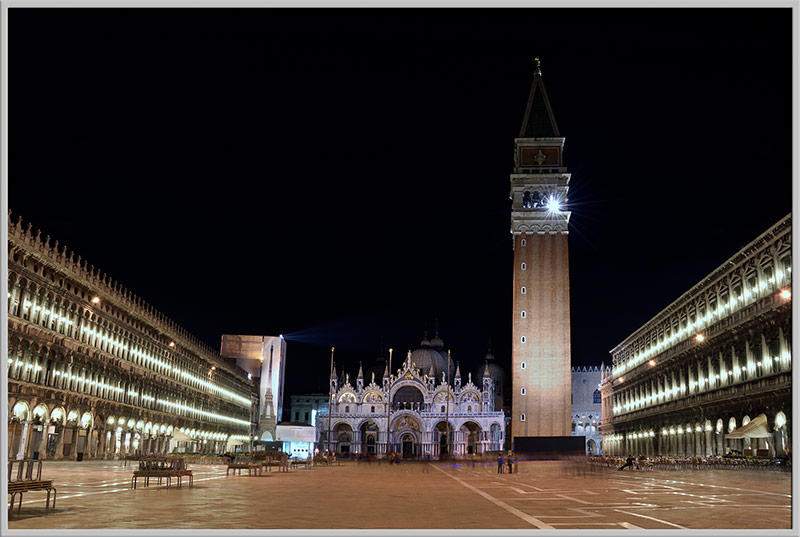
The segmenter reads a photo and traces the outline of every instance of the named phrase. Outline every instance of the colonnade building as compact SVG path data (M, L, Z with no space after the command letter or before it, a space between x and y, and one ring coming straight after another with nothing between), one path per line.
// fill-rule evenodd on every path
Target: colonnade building
M613 455L643 454L652 455L709 456L736 452L780 456L790 450L791 428L791 218L789 214L733 256L612 350L613 364L611 371L603 376L601 388L603 453Z
M9 212L8 233L8 360L9 458L64 459L101 458L128 454L165 453L177 446L188 451L221 452L249 441L258 417L258 396L247 373L221 358L219 354L66 247L17 220L13 223Z

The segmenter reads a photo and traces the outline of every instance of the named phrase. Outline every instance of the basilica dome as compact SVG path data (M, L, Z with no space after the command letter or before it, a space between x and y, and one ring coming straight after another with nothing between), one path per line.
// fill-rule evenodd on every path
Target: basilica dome
M488 367L489 377L493 380L495 388L495 393L498 395L503 395L506 381L506 376L503 368L494 362L494 357L489 351L485 358L485 363L478 368L476 378L472 381L477 385L481 385L484 374L484 372Z
M438 332L437 332L434 338L430 340L430 346L437 349L441 349L444 347L444 343L442 339L438 337Z
M441 372L447 369L446 363L439 352L428 347L422 347L411 352L411 360L415 367L419 369L422 375L429 374L432 365L437 379L441 377Z

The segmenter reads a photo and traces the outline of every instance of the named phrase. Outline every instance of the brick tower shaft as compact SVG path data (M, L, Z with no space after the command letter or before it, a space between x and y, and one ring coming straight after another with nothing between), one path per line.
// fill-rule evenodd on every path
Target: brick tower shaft
M511 176L512 219L511 228L514 240L512 379L512 408L511 437L538 436L536 437L571 436L571 378L568 225L570 213L567 209L567 194L570 175L563 163L564 138L560 136L542 81L537 58L533 84L519 138L515 138L515 169Z

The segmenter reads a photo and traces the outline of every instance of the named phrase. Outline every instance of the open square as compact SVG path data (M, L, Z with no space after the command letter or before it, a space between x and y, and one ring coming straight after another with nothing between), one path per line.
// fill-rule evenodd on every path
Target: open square
M58 476L59 497L55 512L45 516L43 492L27 494L20 515L14 514L9 522L9 529L329 529L367 528L420 529L464 528L469 529L787 529L791 527L791 476L790 472L718 470L692 471L617 471L614 467L591 470L588 466L562 462L522 462L516 474L497 474L493 462L457 464L405 462L398 465L345 462L338 466L325 466L282 472L265 472L261 477L225 476L224 465L193 465L195 487L154 487L129 489L132 466L124 468L120 462L101 461L80 463L48 462L47 475Z

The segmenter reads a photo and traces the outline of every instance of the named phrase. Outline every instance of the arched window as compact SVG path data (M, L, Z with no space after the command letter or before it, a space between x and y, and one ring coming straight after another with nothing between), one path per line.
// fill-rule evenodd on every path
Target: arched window
M526 421L526 417L524 413L520 415L520 419L522 422Z
M600 404L601 402L601 393L599 389L596 389L593 393L593 403L596 404Z
M350 408L351 407L347 406L345 408L345 413L349 413L350 412Z
M526 362L522 361L520 365L521 365L521 369L524 370L526 369Z
M526 270L526 264L527 263L523 262L521 264L521 270Z
M523 310L521 312L521 318L526 318L526 312L527 311Z
M526 336L521 336L521 343L526 343Z
M375 411L375 406L371 406L371 413L374 413Z
M414 386L403 386L395 393L392 400L394 404L403 403L409 403L409 407L413 406L414 402L420 405L424 404L424 398L422 392Z
M524 247L526 246L526 239L522 238L524 239L521 239L521 246Z
M523 286L521 288L521 294L526 294L526 288L527 287Z
M441 406L441 412L445 412L446 411L445 406Z
M524 387L522 387L520 391L520 392L522 396L526 395L526 388Z

